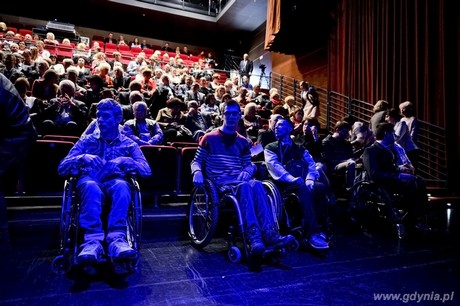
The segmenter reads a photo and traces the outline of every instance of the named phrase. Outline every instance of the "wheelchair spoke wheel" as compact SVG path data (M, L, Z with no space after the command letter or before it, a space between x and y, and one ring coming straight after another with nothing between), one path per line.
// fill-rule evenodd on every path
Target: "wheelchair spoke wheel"
M64 192L62 198L61 212L60 233L60 245L59 245L61 254L65 250L70 247L70 241L72 225L74 221L73 218L75 216L75 212L76 208L73 206L74 188L75 181L73 178L69 180L66 180L64 184Z
M399 218L397 215L393 215L395 210L388 208L393 207L394 201L389 193L383 188L371 182L359 182L353 186L353 187L350 191L350 207L349 207L352 220L356 222L367 220L369 221L379 219L388 219L395 221Z
M138 251L140 247L141 238L142 230L142 202L141 197L140 190L137 180L132 179L131 183L132 187L132 196L131 205L128 217L128 235L127 235L129 242L133 248Z
M197 248L202 248L208 245L213 237L217 227L218 217L218 195L216 187L208 180L206 180L203 188L193 188L190 199L188 213L189 231L189 235L192 245Z
M268 201L272 209L273 215L274 220L277 225L279 230L279 224L281 223L282 213L282 200L281 195L279 190L273 182L268 180L266 180L262 182L262 183L267 193Z

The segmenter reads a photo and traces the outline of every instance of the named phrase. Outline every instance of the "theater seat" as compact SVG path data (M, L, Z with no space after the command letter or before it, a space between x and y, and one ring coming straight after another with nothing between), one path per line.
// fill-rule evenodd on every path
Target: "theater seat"
M26 195L49 195L62 194L64 179L58 175L58 166L63 158L66 157L68 153L74 145L74 143L69 141L49 140L37 140L24 162L23 173L23 189Z

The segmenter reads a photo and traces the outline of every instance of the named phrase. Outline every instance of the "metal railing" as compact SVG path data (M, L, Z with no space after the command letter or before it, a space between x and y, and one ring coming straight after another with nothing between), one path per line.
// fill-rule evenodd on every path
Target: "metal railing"
M418 169L419 175L425 179L427 186L433 188L448 189L448 165L446 141L446 129L421 120L419 120L419 126L420 128L417 143L420 150L420 159ZM373 104L365 101L357 100L333 91L328 92L326 88L314 87L319 94L320 104L320 115L319 120L320 124L328 130L332 131L336 122L348 115L352 115L357 120L368 123L373 113ZM293 95L300 107L300 100L299 80L274 73L270 73L271 84L271 88L277 88L280 93L280 98L283 99L289 95Z

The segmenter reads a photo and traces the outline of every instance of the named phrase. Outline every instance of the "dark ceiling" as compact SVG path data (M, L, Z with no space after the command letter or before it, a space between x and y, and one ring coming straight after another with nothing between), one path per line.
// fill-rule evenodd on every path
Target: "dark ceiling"
M44 1L34 1L22 6L13 6L11 0L1 9L7 14L43 20L57 20L61 22L71 23L79 26L154 38L159 40L174 41L197 46L207 46L220 52L232 48L236 53L247 52L256 30L265 24L267 12L267 0L228 0L228 7L216 19L201 15L200 20L190 15L186 16L181 16L175 13L184 15L183 11L177 11L153 5L143 0L81 0L74 2L58 0ZM330 12L336 0L309 1L305 0L282 0L281 23L282 27L271 50L286 53L294 53L307 51L318 44L323 44L331 25L331 16Z

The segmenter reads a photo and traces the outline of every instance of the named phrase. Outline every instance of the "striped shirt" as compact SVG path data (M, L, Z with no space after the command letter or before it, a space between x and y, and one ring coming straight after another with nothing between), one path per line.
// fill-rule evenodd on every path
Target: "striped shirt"
M237 133L233 134L225 134L220 129L216 129L204 135L201 140L196 154L191 164L191 169L192 173L199 171L203 171L204 177L212 180L218 187L235 182L242 171L248 172L252 177L254 173L254 166L251 161L250 145L246 138Z

